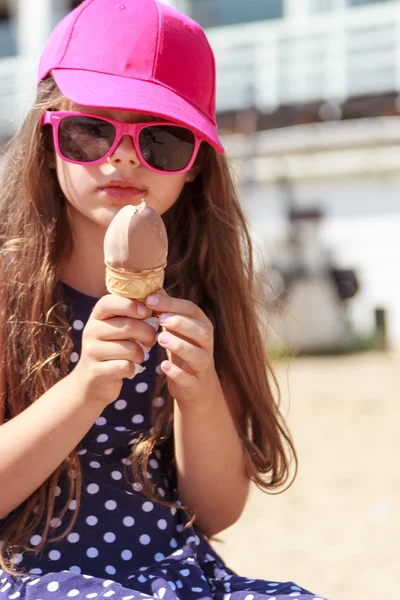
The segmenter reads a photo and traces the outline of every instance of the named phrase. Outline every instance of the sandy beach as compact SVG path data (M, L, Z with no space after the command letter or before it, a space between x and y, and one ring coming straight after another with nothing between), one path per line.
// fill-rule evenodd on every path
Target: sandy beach
M280 362L275 366L281 387L283 412L287 415L299 457L299 474L293 486L283 494L270 497L254 489L241 521L219 536L221 541L214 544L216 549L235 571L249 577L280 581L291 580L331 600L371 600L396 599L400 593L400 351L384 354L362 354L338 357L298 358L289 362Z

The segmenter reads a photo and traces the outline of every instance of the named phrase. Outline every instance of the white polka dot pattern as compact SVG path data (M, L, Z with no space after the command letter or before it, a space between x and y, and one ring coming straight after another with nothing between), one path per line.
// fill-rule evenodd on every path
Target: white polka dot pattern
M82 493L76 522L70 527L73 513L78 507L77 499L68 498L65 476L61 476L55 491L55 506L51 520L50 538L68 531L62 540L47 543L39 554L24 552L14 557L28 575L17 581L0 570L0 600L55 600L59 598L131 600L159 599L170 600L199 600L204 599L237 600L268 600L292 597L301 600L322 600L289 583L281 584L233 576L214 554L207 541L199 537L192 527L185 527L187 520L184 512L146 498L141 484L133 479L131 465L132 446L140 434L152 431L151 408L160 409L166 404L164 398L151 396L155 375L159 370L156 348L145 355L146 371L132 380L125 380L119 397L103 411L80 443L78 451L83 477ZM71 334L74 344L70 358L72 369L80 359L82 331L97 300L66 289L66 307L73 306L70 316ZM148 472L144 474L155 487L158 497L164 499L176 498L176 492L171 481L165 475L164 457L157 448L149 459ZM35 550L42 542L43 529L39 528L30 535L30 547Z
M87 492L92 495L96 494L98 493L100 488L98 484L94 483L87 485Z
M59 584L57 581L53 581L47 585L47 590L50 592L56 592L59 588Z
M138 393L143 393L147 391L149 386L148 385L147 383L143 382L136 384L136 388L135 388Z
M70 572L77 574L81 574L82 571L80 567L78 566L71 566L69 569Z
M115 408L120 411L125 409L126 408L128 404L126 400L122 399L115 401L114 406Z
M114 567L111 565L107 565L105 569L106 573L110 574L111 575L115 575L116 571L115 567Z
M52 528L57 528L61 526L62 524L62 523L61 519L56 517L56 518L51 519L50 524Z
M142 545L146 545L150 544L151 540L150 536L146 534L145 534L141 536L140 536L139 540Z
M143 503L142 508L144 512L150 512L154 509L154 505L152 502L148 501L147 501Z
M41 536L37 535L33 535L30 541L30 542L32 546L35 546L39 545L42 539Z
M140 414L137 414L132 417L132 423L137 424L142 424L144 421L144 416Z

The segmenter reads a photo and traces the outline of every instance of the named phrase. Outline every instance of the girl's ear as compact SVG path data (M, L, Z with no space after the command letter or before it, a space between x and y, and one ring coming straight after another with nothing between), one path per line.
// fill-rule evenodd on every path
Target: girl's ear
M46 155L48 166L50 170L56 170L56 164L55 149L52 132L50 126L46 125L43 132L44 140L44 147Z
M195 180L198 176L201 170L200 166L198 164L197 166L195 165L188 171L185 182L186 181L188 183L194 182Z
M55 157L53 152L48 151L48 155L47 153L48 159L48 165L50 170L55 170L56 168L56 162Z

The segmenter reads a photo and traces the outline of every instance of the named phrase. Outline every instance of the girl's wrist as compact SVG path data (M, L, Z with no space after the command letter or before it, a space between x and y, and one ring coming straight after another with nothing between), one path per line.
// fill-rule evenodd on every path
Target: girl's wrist
M99 410L102 412L110 402L110 395L107 386L94 385L77 366L67 376L64 380L70 388L71 394L85 406L93 406L95 412Z
M200 387L195 397L191 396L187 399L183 397L174 399L181 413L189 416L191 415L196 417L198 416L210 414L218 406L220 402L225 402L225 398L222 389L218 375L214 368L213 371L209 376L205 385Z

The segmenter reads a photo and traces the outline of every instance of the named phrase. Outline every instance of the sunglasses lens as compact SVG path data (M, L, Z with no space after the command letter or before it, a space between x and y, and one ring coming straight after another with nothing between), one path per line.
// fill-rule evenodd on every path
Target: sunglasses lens
M145 161L150 166L160 171L167 172L181 171L188 166L192 158L195 146L195 135L189 130L180 126L158 125L156 126L148 126L141 130L139 137L139 143L142 156Z
M88 163L99 160L105 156L111 147L115 139L116 133L115 127L110 123L106 121L92 117L80 116L70 116L62 119L58 132L58 140L61 153L66 158L77 162Z

